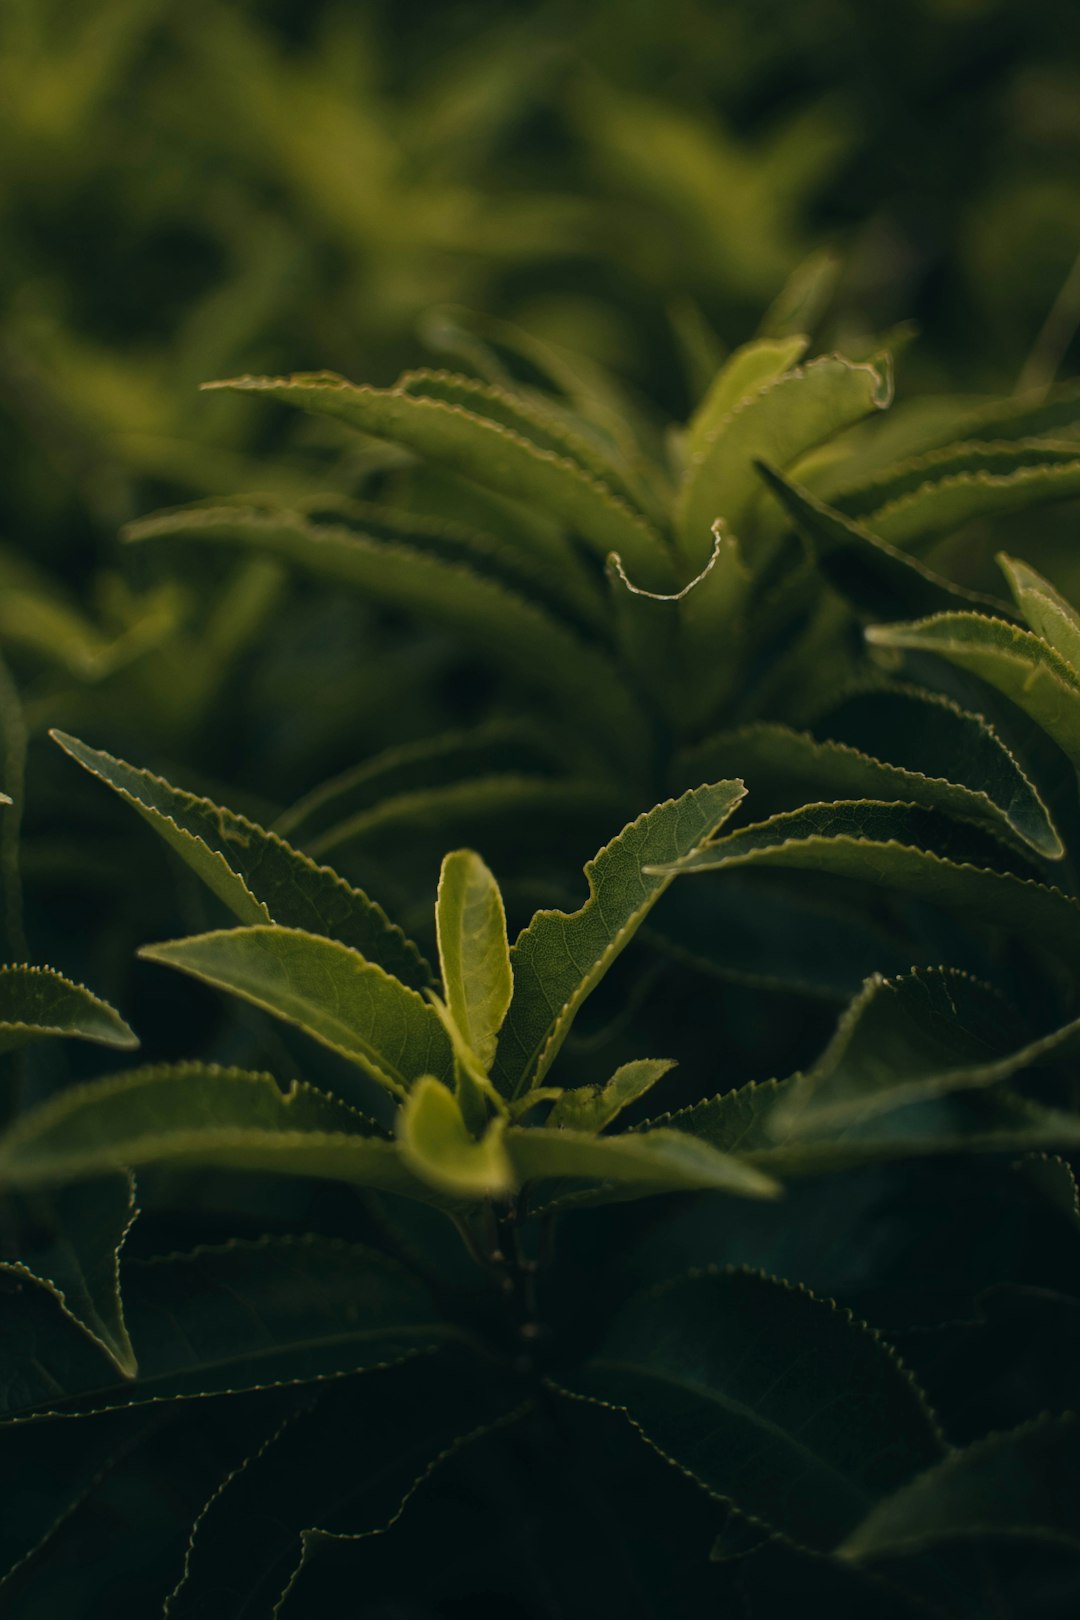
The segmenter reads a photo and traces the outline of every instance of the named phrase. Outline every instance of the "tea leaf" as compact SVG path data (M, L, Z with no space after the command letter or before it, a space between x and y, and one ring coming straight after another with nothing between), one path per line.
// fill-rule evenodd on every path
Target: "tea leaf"
M348 529L310 523L300 513L224 508L200 508L152 519L130 531L131 538L165 536L237 543L270 553L321 578L358 588L368 598L421 614L449 627L473 651L480 651L515 675L527 687L558 699L611 748L633 739L639 727L635 711L607 655L522 595L458 562L448 562L405 545L374 542Z
M432 984L432 972L415 946L370 898L327 867L320 866L275 833L204 798L176 788L159 776L132 766L61 732L52 732L55 741L90 773L111 787L151 825L244 924L271 922L320 934L353 948L416 990Z
M780 794L800 807L827 791L851 800L861 797L919 805L981 824L999 836L1017 838L1044 858L1061 859L1064 846L1031 782L986 723L944 702L919 704L928 752L934 749L935 728L955 746L949 768L968 779L964 783L872 757L843 742L819 739L784 726L763 722L712 738L680 757L681 772L721 777L738 766L755 798ZM884 747L892 741L892 734L880 727Z
M145 1069L69 1088L21 1116L0 1138L0 1181L10 1188L33 1188L80 1181L116 1172L118 1168L171 1163L202 1168L216 1167L348 1181L413 1196L419 1186L400 1163L394 1144L375 1134L363 1116L307 1084L296 1082L284 1093L271 1076L198 1064L181 1064Z
M452 1075L450 1043L434 1010L415 992L351 948L302 930L270 926L255 926L198 935L141 948L140 956L177 968L206 983L235 994L276 1017L289 1021L317 1040L359 1065L377 1082L401 1097L421 1074Z
M648 1128L613 1136L597 1136L571 1128L509 1127L504 1135L506 1149L519 1182L554 1179L599 1180L606 1184L606 1195L615 1188L619 1197L635 1197L671 1191L707 1190L754 1198L771 1198L781 1190L771 1176L680 1131Z
M17 1260L0 1261L0 1269L28 1277L53 1294L63 1312L97 1344L124 1377L132 1378L138 1372L120 1296L119 1257L137 1213L134 1179L128 1171L10 1197L17 1230Z
M69 980L51 968L22 965L1 965L0 970L0 1052L9 1051L36 1039L50 1036L76 1038L116 1048L129 1049L139 1046L138 1038L115 1010L84 987Z
M436 907L436 925L441 972L449 1010L461 1034L486 1071L494 1059L498 1034L512 998L513 980L502 897L493 875L480 857L468 849L445 856L441 870Z
M669 1282L634 1297L620 1313L599 1350L566 1382L570 1393L623 1410L648 1443L712 1494L804 1546L827 1550L856 1527L878 1499L942 1457L943 1444L922 1396L893 1353L867 1326L805 1290L755 1272L710 1270Z
M1032 630L1044 639L1067 664L1074 675L1080 678L1080 615L1051 584L1027 564L1000 552L997 560L1006 576L1016 602Z
M740 782L730 781L698 788L655 808L628 826L585 867L590 897L577 912L540 911L520 934L511 951L515 990L500 1039L493 1076L506 1096L514 1097L541 1083L555 1059L580 1005L618 956L671 882L669 874L648 875L648 868L665 860L684 858L711 838L738 806L746 791Z
M457 1101L447 1086L430 1076L424 1076L414 1085L397 1117L397 1137L403 1161L416 1175L440 1191L464 1199L492 1198L508 1194L514 1187L513 1172L503 1144L503 1120L493 1119L479 1138L472 1136L467 1128Z
M63 1321L43 1291L31 1290L9 1308L0 1360L0 1415L5 1421L33 1414L102 1411L122 1406L321 1381L399 1362L464 1337L440 1318L424 1285L389 1258L356 1244L310 1234L302 1237L270 1237L146 1261L131 1261L124 1269L124 1288L128 1322L139 1365L138 1378L123 1383L105 1376L101 1353Z
M917 559L902 552L864 524L852 520L796 484L786 480L764 461L754 463L760 476L812 548L822 572L833 587L863 613L891 618L907 612L925 613L958 604L984 606L999 612L1008 611L1005 603L998 598L954 584Z
M1073 1415L1045 1416L1010 1432L994 1434L949 1456L875 1505L837 1548L838 1556L856 1561L903 1556L956 1539L1024 1537L1080 1549L1080 1422Z
M714 521L720 517L728 529L746 541L752 528L751 512L761 493L753 461L761 458L782 469L829 438L889 403L893 391L890 371L871 364L851 362L840 356L825 356L787 373L736 405L724 419L713 426L694 453L676 501L675 522L681 550L689 563L701 557Z
M871 645L932 653L988 682L1030 716L1058 744L1074 764L1080 764L1080 679L1065 660L1037 635L994 618L968 613L944 613L908 624L873 626L865 632Z
M941 837L930 812L869 801L851 801L808 806L730 834L680 861L652 868L659 875L669 876L746 867L776 867L856 877L869 887L923 898L989 926L1015 930L1032 942L1072 954L1080 940L1080 906L1056 889L1009 873L976 866L956 857L957 849L946 855L921 846L929 831Z
M606 1128L626 1108L646 1094L653 1086L676 1066L673 1060L656 1060L642 1059L623 1064L604 1086L585 1086L563 1091L547 1119L548 1127L575 1130L581 1132L598 1132Z
M520 401L465 379L447 378L440 399L437 382L431 382L432 394L411 392L408 374L389 390L353 385L329 372L278 378L240 377L206 386L259 394L337 419L372 436L390 439L501 494L540 505L582 536L601 557L616 548L648 582L663 590L671 581L671 566L662 536L610 486L577 459L581 446L522 408Z

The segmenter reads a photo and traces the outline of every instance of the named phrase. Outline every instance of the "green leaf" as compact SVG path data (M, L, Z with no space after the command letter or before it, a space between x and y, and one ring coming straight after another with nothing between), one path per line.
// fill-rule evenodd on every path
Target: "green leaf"
M119 1263L122 1247L138 1213L134 1179L128 1171L10 1197L17 1230L17 1260L0 1262L0 1269L37 1281L54 1296L64 1313L100 1347L124 1377L132 1378L138 1369L127 1328L120 1292Z
M882 719L905 706L925 728L921 740L931 763L950 770L953 779L872 757L843 741L823 740L781 725L763 722L713 737L679 758L680 775L724 776L738 767L756 804L760 797L800 806L830 793L845 799L864 798L918 805L980 824L1000 837L1018 840L1044 858L1061 859L1064 846L1034 786L986 722L943 699L918 702L881 692ZM888 749L895 735L883 723L876 728L882 749ZM943 754L947 743L955 749L950 758Z
M372 899L327 867L319 865L271 831L206 799L175 788L162 778L128 764L56 730L50 734L69 755L133 806L244 924L275 923L320 934L353 948L415 990L432 984L432 972L415 946Z
M701 558L714 521L722 518L727 529L746 543L752 526L752 509L762 495L753 460L760 457L782 469L891 400L892 382L889 369L827 355L785 374L735 406L725 418L713 426L693 454L676 502L676 529L683 556L692 564Z
M392 390L353 385L329 372L278 378L241 377L207 386L259 394L339 420L372 436L389 439L496 492L540 505L582 536L602 556L618 549L649 582L662 590L671 583L671 567L661 535L607 483L577 459L582 446L547 422L540 423L514 398L466 379L444 378L441 398L436 380L428 381L429 394L409 391L418 385L406 374Z
M707 721L732 690L739 675L744 643L745 612L753 580L743 561L737 541L715 524L713 549L706 568L677 593L664 594L642 590L629 578L617 553L610 556L607 569L619 642L642 687L662 706L675 729L691 732Z
M943 613L911 623L870 627L865 634L872 645L934 654L988 682L1030 716L1058 744L1075 765L1080 765L1080 679L1063 658L1039 636L994 618L968 613Z
M403 1167L393 1143L373 1134L364 1116L300 1081L284 1092L271 1076L195 1063L144 1069L67 1089L23 1115L0 1138L0 1184L12 1189L46 1187L115 1173L119 1168L168 1163L340 1180L413 1196L427 1195Z
M622 1311L598 1351L567 1381L570 1392L622 1410L650 1444L714 1495L804 1546L827 1550L864 1519L877 1500L941 1457L943 1445L921 1394L889 1348L871 1329L809 1292L755 1272L708 1270L669 1282L634 1297Z
M958 1090L979 1088L1001 1082L1075 1043L1080 1024L1070 1023L1034 1040L1000 992L957 969L942 968L917 971L894 980L871 977L845 1012L826 1051L775 1111L771 1129L779 1137L861 1121L879 1113Z
M566 1128L582 1132L598 1132L604 1129L627 1107L638 1100L676 1066L673 1060L641 1059L621 1065L604 1086L585 1086L563 1091L547 1119L549 1127Z
M1077 445L1049 443L1040 439L1023 437L1008 441L967 440L926 451L888 467L860 483L843 488L833 499L839 510L852 517L866 519L870 527L877 529L876 515L914 497L922 502L942 485L965 484L972 480L1003 479L1020 472L1038 472L1041 468L1075 464L1079 458Z
M397 1138L403 1162L421 1179L442 1192L465 1199L505 1197L514 1187L513 1171L503 1143L504 1121L494 1118L479 1139L470 1133L454 1096L445 1084L428 1075L417 1081L397 1116Z
M1031 1538L1080 1550L1080 1421L1073 1414L1060 1417L1045 1416L1014 1430L993 1435L951 1455L880 1502L849 1533L837 1550L838 1556L857 1561L901 1557L960 1538Z
M801 359L809 345L808 337L798 334L793 336L759 338L735 350L723 364L686 427L686 449L691 458L707 449L711 435L740 404L790 371Z
M374 542L346 528L312 524L299 513L224 508L195 509L152 519L128 531L131 538L162 536L229 542L263 550L322 578L361 590L366 598L422 615L450 628L470 648L504 667L531 690L556 698L610 749L633 738L639 729L634 706L624 691L613 663L603 652L521 594L459 562L448 562L405 545Z
M1001 599L954 584L915 558L899 550L867 526L843 515L807 490L786 479L765 462L756 461L755 469L812 549L823 574L832 586L863 613L891 618L906 613L924 613L959 604L984 606L1000 613L1008 609Z
M436 905L436 925L441 973L449 1011L464 1039L486 1071L494 1059L498 1034L512 999L513 983L504 907L498 884L482 858L470 850L459 850L443 858Z
M1004 553L998 553L997 561L1005 574L1016 602L1032 630L1039 635L1066 661L1074 675L1080 678L1080 615L1050 583L1027 564Z
M36 1039L50 1036L76 1038L115 1048L130 1049L139 1045L138 1038L114 1009L84 987L67 979L51 968L23 965L2 965L0 969L0 1052L9 1051Z
M772 1198L780 1192L779 1184L769 1175L678 1130L646 1128L614 1136L599 1136L573 1129L541 1127L509 1127L504 1136L505 1145L518 1182L564 1179L605 1182L605 1198L613 1188L620 1199L677 1191L707 1190L754 1198Z
M428 1072L447 1079L452 1073L452 1055L448 1038L434 1010L421 996L349 947L304 931L273 926L257 926L208 933L141 948L140 956L176 968L204 982L237 995L275 1017L283 1019L362 1067L372 1078L398 1096L404 1095L413 1081Z
M1063 842L1037 789L994 727L980 713L964 709L943 694L895 683L850 688L812 725L816 734L872 754L880 747L891 765L962 788L978 802L988 798L1011 830L1040 855L1055 860L1063 853ZM986 813L976 814L972 804L970 819L982 821Z
M7 1420L35 1413L103 1410L140 1403L313 1382L396 1363L463 1338L459 1330L441 1320L426 1287L397 1263L362 1246L314 1235L266 1238L126 1264L123 1281L128 1323L140 1370L134 1382L106 1378L100 1352L63 1320L43 1291L33 1289L9 1304L0 1356L0 1418Z
M975 463L970 469L928 476L907 493L901 493L865 514L867 526L882 539L902 546L947 533L977 518L996 517L1075 497L1080 491L1080 457L1075 448L1041 447L1017 451L987 447L985 467L977 453L964 451L961 460Z
M628 826L585 867L590 896L578 912L542 911L536 914L511 949L515 991L500 1039L493 1076L505 1095L513 1097L542 1082L563 1043L580 1006L630 940L670 883L669 875L647 876L647 867L687 856L711 838L736 808L746 792L741 783L730 781L699 787L646 813Z
M297 1583L304 1594L303 1569L332 1542L358 1541L391 1529L417 1490L450 1458L479 1436L519 1415L521 1391L480 1358L460 1356L447 1366L443 1356L328 1386L284 1421L242 1468L235 1470L207 1502L192 1527L182 1577L165 1602L167 1620L236 1620L240 1605L251 1613L279 1613ZM358 1446L341 1446L343 1434L363 1438Z
M668 877L749 867L778 868L828 873L854 878L869 887L925 899L983 924L1020 933L1035 945L1058 950L1071 959L1080 943L1080 906L1056 889L1006 872L976 866L955 857L965 846L960 838L946 855L920 846L930 833L939 841L942 835L930 812L871 801L841 801L808 806L737 831L674 863L658 864L653 870Z

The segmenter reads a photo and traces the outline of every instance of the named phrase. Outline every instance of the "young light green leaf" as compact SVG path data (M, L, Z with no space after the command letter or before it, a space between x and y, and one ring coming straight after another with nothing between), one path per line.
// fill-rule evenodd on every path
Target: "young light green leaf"
M207 386L263 395L337 419L372 436L389 439L492 490L525 501L535 501L581 535L603 558L612 548L621 551L643 577L658 589L669 588L673 572L661 535L610 486L576 459L581 447L547 422L536 423L514 398L464 379L446 378L441 399L433 382L429 393L417 392L407 373L392 390L356 386L329 372L278 378L241 377Z
M362 1115L306 1084L297 1081L284 1093L272 1076L191 1063L149 1068L69 1088L21 1116L0 1138L0 1184L14 1190L48 1188L112 1175L123 1167L175 1164L192 1168L220 1168L336 1180L426 1199L430 1192L404 1169L394 1143L374 1134Z
M954 584L917 559L901 551L863 524L842 514L804 488L783 477L767 463L756 460L755 469L814 552L818 565L831 585L863 613L892 618L909 612L924 613L956 605L987 607L999 613L1009 610L1001 599Z
M317 1040L359 1065L377 1082L402 1097L414 1080L429 1072L448 1079L453 1072L450 1042L433 1008L415 992L351 948L302 930L267 925L207 933L142 948L141 957L175 967L206 983L235 994L276 1017L292 1023Z
M779 1184L769 1174L679 1130L643 1129L613 1136L599 1136L577 1129L544 1127L508 1127L504 1139L517 1182L567 1180L603 1182L605 1198L630 1198L675 1191L713 1191L751 1198L772 1198L780 1192Z
M759 338L735 350L723 364L686 427L686 447L690 458L707 449L710 436L741 403L791 370L804 355L810 339L800 334L787 337Z
M1043 1416L1010 1432L993 1434L945 1458L876 1504L836 1549L840 1557L856 1561L902 1557L957 1539L1027 1537L1080 1550L1080 1419L1069 1413L1064 1416Z
M736 405L727 417L713 426L693 455L676 502L676 527L680 548L688 563L699 565L714 521L719 518L746 543L752 528L751 511L762 493L753 462L761 457L780 468L786 467L829 438L890 403L893 382L887 367L849 361L839 356L825 356L787 373Z
M134 1179L128 1171L123 1171L89 1180L9 1196L16 1229L17 1259L0 1262L0 1269L28 1277L50 1291L63 1312L99 1346L123 1377L135 1377L137 1365L126 1323L120 1291L119 1259L123 1245L138 1213Z
M275 833L204 798L176 788L158 775L132 766L57 730L50 735L70 756L134 807L244 924L272 923L320 934L353 948L415 990L432 984L432 972L415 946L372 899L325 866L320 866Z
M629 941L670 883L670 874L647 875L648 867L685 858L712 838L736 808L746 792L741 782L727 781L697 788L648 812L629 825L585 867L590 897L577 912L538 911L511 950L515 990L500 1039L493 1076L503 1093L513 1098L542 1082L561 1047L579 1007Z
M634 1297L618 1316L601 1348L566 1381L570 1393L623 1410L648 1443L716 1496L803 1546L827 1551L861 1522L881 1496L939 1460L945 1450L925 1400L894 1354L870 1328L809 1292L755 1272L708 1270L669 1282Z
M76 1038L116 1048L129 1049L139 1046L138 1038L115 1010L84 987L67 979L51 968L25 965L2 965L0 969L0 1052L9 1051L36 1039L50 1036Z
M35 1414L102 1411L121 1406L315 1382L397 1363L464 1338L461 1331L442 1320L424 1284L396 1263L362 1246L316 1235L266 1238L126 1264L124 1282L129 1327L140 1370L134 1382L108 1377L100 1352L65 1322L42 1290L29 1289L8 1309L0 1365L0 1416L8 1420Z
M997 560L1005 575L1017 604L1032 630L1043 638L1066 662L1080 680L1080 615L1048 581L1029 565L1004 553L998 553Z
M911 623L870 627L865 634L872 645L934 654L986 681L1028 714L1061 748L1075 765L1080 765L1080 675L1074 674L1069 664L1038 635L995 618L971 613L943 613Z
M564 1128L588 1133L602 1131L627 1107L641 1098L662 1078L676 1066L673 1060L657 1060L641 1059L621 1065L604 1086L582 1086L562 1092L548 1117L548 1128Z
M940 846L946 841L933 813L908 806L865 801L838 801L784 813L720 839L677 862L655 867L658 874L668 876L757 867L823 872L857 878L868 886L930 900L989 926L1015 930L1037 946L1060 949L1070 959L1080 944L1080 905L1056 889L1006 872L969 864L958 828L952 846L943 853L924 847L929 835Z
M504 1120L493 1119L479 1138L469 1132L456 1099L447 1086L431 1076L423 1076L414 1086L397 1116L397 1139L403 1161L417 1176L440 1191L465 1200L506 1197L514 1188L513 1170L503 1143Z
M609 657L525 596L459 562L449 562L406 545L375 542L347 528L314 524L297 512L222 507L215 509L198 508L153 518L129 530L129 539L163 536L229 542L267 552L324 579L359 589L368 598L427 617L450 628L470 648L483 652L529 688L562 703L611 750L617 737L621 748L640 730L635 710Z
M436 906L436 925L441 973L449 1011L463 1037L486 1071L494 1059L498 1035L512 998L513 980L502 897L496 880L480 856L469 850L460 850L445 856L441 869Z
M871 756L845 742L823 739L778 724L762 722L708 739L680 757L680 773L722 777L737 767L747 779L753 802L799 806L832 792L837 798L891 800L938 810L981 825L1001 837L1018 840L1044 858L1061 859L1065 847L1033 785L987 723L943 700L917 703L900 698L890 708L914 708L926 728L927 763L950 769L952 779ZM955 745L950 759L935 757L934 740ZM891 746L895 734L882 725L878 731L883 749ZM883 709L892 695L882 692ZM830 730L828 718L820 729Z

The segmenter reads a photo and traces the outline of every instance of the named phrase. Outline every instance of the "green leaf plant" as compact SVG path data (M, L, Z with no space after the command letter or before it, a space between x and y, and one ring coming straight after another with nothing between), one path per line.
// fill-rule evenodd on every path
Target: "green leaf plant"
M493 708L476 730L418 740L331 777L265 822L57 731L59 747L153 829L203 887L195 929L141 948L143 982L184 994L211 1051L35 1092L0 1132L0 1183L12 1199L41 1200L86 1243L5 1300L0 1467L36 1491L5 1534L0 1595L61 1591L102 1520L142 1526L163 1615L292 1616L399 1612L670 1615L852 1614L1050 1617L1080 1589L1076 1507L1080 1230L1072 1162L1080 1150L1080 801L1080 615L1031 561L1001 554L1002 590L986 565L1014 514L1077 493L1075 392L888 428L892 368L882 354L807 358L805 339L769 332L730 356L687 424L650 437L543 346L461 321L478 376L424 370L379 390L321 374L227 385L324 415L411 458L372 501L204 505L143 520L131 533L244 547L448 630L491 675ZM449 845L456 816L475 831L424 881L424 837ZM623 829L568 878L598 816ZM530 848L548 822L557 860L537 869ZM137 1173L147 1210L122 1254ZM169 1504L129 1508L164 1472ZM507 359L528 352L532 381L515 385Z

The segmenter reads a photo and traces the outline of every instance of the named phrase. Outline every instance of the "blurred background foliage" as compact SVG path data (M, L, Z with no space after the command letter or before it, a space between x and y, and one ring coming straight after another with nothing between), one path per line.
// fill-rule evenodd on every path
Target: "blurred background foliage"
M31 950L121 993L133 944L162 929L163 861L132 886L128 823L42 741L54 722L268 818L324 778L386 749L499 713L489 677L445 636L285 576L273 565L120 544L123 523L158 506L205 496L403 493L395 456L323 423L197 387L215 375L325 368L384 385L405 366L439 361L444 306L483 310L614 371L647 426L685 417L725 352L754 333L777 298L797 299L819 345L856 353L900 323L905 398L1039 388L1069 361L1080 285L1080 11L1049 0L912 0L867 8L856 0L602 0L517 6L400 0L6 0L0 12L0 642L22 700L0 690L8 785L17 792L24 728L32 750L22 863L33 890ZM420 487L419 504L472 519L467 494L444 481ZM432 866L445 828L429 827ZM126 907L106 899L124 881Z

